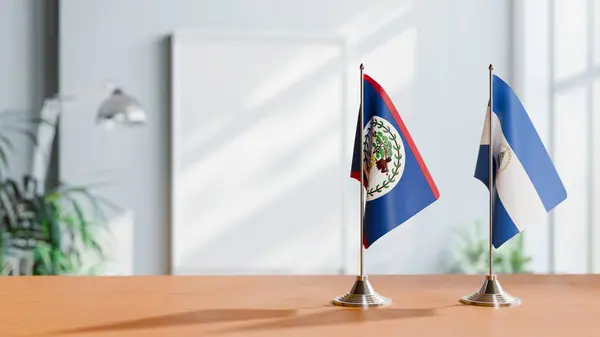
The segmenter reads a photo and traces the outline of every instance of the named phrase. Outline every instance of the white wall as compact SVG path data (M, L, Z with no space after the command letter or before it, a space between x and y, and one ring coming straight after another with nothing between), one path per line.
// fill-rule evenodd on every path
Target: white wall
M62 92L77 93L99 89L110 79L121 84L141 101L148 110L150 123L145 128L107 133L93 127L94 108L101 96L97 93L68 108L72 112L61 119L61 178L74 182L99 179L101 169L112 169L118 183L104 190L105 195L119 204L132 210L135 223L134 254L135 274L167 273L169 266L169 131L170 98L168 37L174 30L196 28L216 30L252 30L341 36L349 40L350 64L365 62L368 70L387 90L403 117L441 192L440 200L414 219L382 239L367 252L367 270L372 273L426 273L441 272L445 254L444 250L452 241L456 226L485 218L487 201L485 188L472 177L487 97L487 65L493 61L499 75L510 80L509 1L444 0L414 1L407 0L367 1L350 0L271 1L121 0L62 0L60 10L60 87ZM357 204L356 193L348 192L348 205ZM347 113L354 118L357 107L351 107ZM346 272L355 272L351 262Z
M42 2L34 0L2 0L0 4L0 44L1 48L0 57L0 111L8 110L21 112L20 116L34 116L38 114L43 102L45 83L45 63L44 36L45 9ZM28 172L32 153L31 143L21 136L13 138L16 146L11 162L11 175L20 179L21 174Z

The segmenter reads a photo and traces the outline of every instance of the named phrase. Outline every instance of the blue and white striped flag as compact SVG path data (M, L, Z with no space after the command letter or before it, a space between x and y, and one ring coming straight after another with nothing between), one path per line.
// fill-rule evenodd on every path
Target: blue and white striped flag
M493 75L493 109L492 120L494 172L494 199L492 240L496 249L521 231L528 225L538 220L567 198L567 193L555 168L525 109L512 89L502 79ZM489 187L489 135L490 110L489 103L474 177L480 180Z

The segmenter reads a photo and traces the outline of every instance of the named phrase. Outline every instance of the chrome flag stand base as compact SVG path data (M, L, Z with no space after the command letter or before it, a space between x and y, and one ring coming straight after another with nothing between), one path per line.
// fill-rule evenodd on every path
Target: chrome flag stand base
M520 299L512 296L504 291L501 286L495 275L486 275L486 278L481 287L480 290L470 295L464 297L459 301L463 304L490 307L501 307L518 306L522 303Z
M341 296L335 298L331 303L337 306L360 308L378 307L390 305L391 301L390 299L382 296L375 292L372 287L366 276L357 276L353 287L352 287L351 291Z

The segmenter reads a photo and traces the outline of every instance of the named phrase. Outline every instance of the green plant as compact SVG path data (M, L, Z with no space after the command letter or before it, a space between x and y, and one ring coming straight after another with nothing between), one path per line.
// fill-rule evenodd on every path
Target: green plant
M57 232L52 236L60 238L61 242L41 242L36 248L34 267L34 275L59 274L94 273L95 268L100 268L106 259L99 238L104 235L109 233L107 226L107 218L103 209L110 208L118 211L118 207L107 200L91 192L89 187L77 186L69 186L63 184L41 197L40 202L40 219L46 229L46 233ZM97 263L86 271L82 259L83 254L91 255ZM85 212L86 208L91 211Z
M9 166L9 155L14 148L12 139L7 135L11 133L24 135L36 144L35 133L28 128L41 122L41 120L20 118L6 114L0 115L0 144L0 274L22 274L45 275L76 274L95 274L106 260L101 243L103 238L109 239L110 234L108 230L105 211L109 209L119 210L117 206L91 191L93 186L73 186L61 184L44 192L38 192L38 187L43 185L31 176L24 176L21 183L6 177L5 171ZM12 123L7 123L9 116L13 118ZM89 261L94 262L92 266L88 267Z
M487 233L487 226L483 226L480 221L475 221L472 227L463 230L460 236L460 244L453 251L454 262L450 271L471 274L480 274L487 273L489 269L489 241ZM493 267L495 273L504 273L508 274L517 273L529 273L528 265L531 261L531 257L525 255L523 251L523 238L521 233L513 238L498 249L495 249L493 253ZM486 227L485 233L483 227Z
M31 274L36 275L84 274L94 273L94 269L86 271L84 258L97 262L94 268L99 268L106 259L99 238L109 233L106 224L105 208L119 209L115 205L104 199L91 193L88 188L62 185L44 194L27 195L26 190L32 179L26 179L22 186L8 179L0 188L0 196L4 213L0 226L3 230L2 248L4 260L15 259L14 253L31 250L33 260Z

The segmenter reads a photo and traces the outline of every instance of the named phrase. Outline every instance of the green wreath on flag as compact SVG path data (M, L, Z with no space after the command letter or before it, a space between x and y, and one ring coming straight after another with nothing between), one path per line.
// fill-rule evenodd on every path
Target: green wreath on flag
M391 131L389 126L385 126L383 122L373 118L367 130L367 137L364 141L363 147L364 151L364 163L367 167L368 173L374 165L383 173L387 175L387 179L373 187L367 188L367 195L372 196L376 193L380 193L385 189L389 188L390 184L394 183L400 172L402 155L400 152L401 146L398 141L396 134ZM392 166L391 169L387 166L390 162Z

